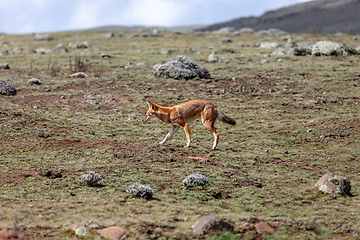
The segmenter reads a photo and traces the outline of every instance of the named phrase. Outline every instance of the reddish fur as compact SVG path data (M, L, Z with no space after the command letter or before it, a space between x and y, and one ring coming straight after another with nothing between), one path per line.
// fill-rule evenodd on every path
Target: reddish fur
M150 116L153 117L153 115L165 122L173 125L172 129L161 143L161 144L166 142L177 131L179 126L183 127L185 131L187 139L187 143L186 147L190 146L191 138L191 134L190 130L189 123L201 117L204 125L210 132L212 132L215 138L213 148L214 149L218 143L219 135L214 126L215 122L218 118L218 109L215 105L208 101L198 100L193 100L171 107L164 107L148 100L149 108L143 120L143 121L147 121ZM230 124L235 125L236 121L222 114L219 120L226 123Z

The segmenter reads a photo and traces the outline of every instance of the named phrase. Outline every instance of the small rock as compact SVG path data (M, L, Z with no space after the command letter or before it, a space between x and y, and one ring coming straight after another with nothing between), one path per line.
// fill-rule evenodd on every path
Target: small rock
M75 234L78 236L85 236L89 234L89 230L84 226L82 226L80 227L75 230Z
M58 44L54 50L53 48L53 52L56 53L64 53L68 52L68 49L64 46L62 44Z
M296 103L307 106L317 104L318 102L314 100L303 100L305 101L300 101L296 102Z
M106 38L110 38L115 37L115 34L112 32L108 32L110 33L106 33L105 36Z
M4 230L0 231L0 240L32 240L32 238L25 236L22 235L12 230Z
M42 47L40 47L36 49L36 52L42 54L51 53L52 51L52 50Z
M208 180L204 175L197 173L193 174L191 174L182 181L182 184L186 187L191 187L200 186L208 184Z
M259 47L262 48L277 48L281 47L281 45L277 43L273 42L263 42L259 44Z
M312 53L310 53L314 56L323 56L321 55L330 56L334 55L337 56L345 56L357 54L359 53L356 50L349 47L344 44L340 44L335 42L325 41L321 41L316 43L312 46Z
M126 228L114 226L112 226L110 227L98 230L97 229L97 233L101 235L101 236L105 238L109 238L115 240L123 240L127 238L129 234L129 232Z
M194 225L192 227L193 232L195 233L197 237L201 238L205 238L209 237L213 235L217 235L223 232L234 232L234 227L232 224L225 220L220 218L215 215L207 215L205 216L204 216Z
M319 190L325 193L334 194L350 194L351 186L350 180L342 176L336 175L329 173L321 177L315 185L315 187L319 187Z
M222 43L231 43L234 41L230 38L223 38L222 41Z
M5 56L9 55L9 53L6 49L5 51L0 51L0 56Z
M154 193L151 187L137 183L135 183L128 187L127 186L126 192L129 193L130 193L135 196L141 198L146 199L148 200L153 198Z
M40 85L42 84L41 80L40 80L36 78L33 78L29 80L28 79L27 83L33 85L33 84Z
M102 178L101 174L97 173L96 173L93 171L89 171L89 173L87 174L82 175L81 180L82 184L89 186L95 186L99 185L99 181L100 182Z
M112 58L112 56L108 54L103 54L102 53L101 58Z
M90 100L86 100L85 102L90 103L92 105L99 105L103 102L101 100L95 99L88 99Z
M78 228L81 227L85 227L86 226L85 223L77 222L78 223L73 223L69 225L68 226L69 230L74 231Z
M1 63L0 65L0 69L10 69L9 64L7 63Z
M81 49L90 48L91 46L91 44L89 42L85 41L84 42L76 43L68 43L68 47L70 48Z
M273 228L268 224L264 222L258 222L260 223L256 223L255 226L257 232L262 235L266 235L271 234L275 232L274 228Z
M32 49L28 49L27 52L27 53L34 54L36 53L36 50Z
M78 72L73 74L72 74L68 77L81 78L86 78L88 75L83 72Z
M161 50L161 54L171 54L173 51L169 49L165 48L166 49Z
M251 28L242 28L234 32L234 35L249 34L253 34L255 31Z
M214 32L214 33L221 34L232 34L234 32L234 28L230 27L224 27L219 29L215 31Z
M208 62L212 63L217 62L223 62L221 63L225 62L225 59L215 55L211 54L210 56L209 54L208 61Z
M38 136L42 138L48 138L52 136L52 133L46 130L42 130L38 131Z

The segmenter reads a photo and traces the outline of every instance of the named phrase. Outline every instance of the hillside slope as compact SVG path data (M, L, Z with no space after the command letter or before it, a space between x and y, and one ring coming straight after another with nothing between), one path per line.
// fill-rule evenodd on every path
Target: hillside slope
M360 33L360 0L319 0L295 5L268 12L259 17L238 18L227 22L211 25L198 30L203 31L213 31L225 27L231 27L237 30L242 28L249 27L257 31L260 30L272 28L277 28L292 33L304 33L319 32L326 33L343 32Z

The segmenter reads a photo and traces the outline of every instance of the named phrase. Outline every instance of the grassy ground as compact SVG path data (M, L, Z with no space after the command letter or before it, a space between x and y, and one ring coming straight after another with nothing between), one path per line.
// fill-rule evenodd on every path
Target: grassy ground
M13 84L19 90L16 96L0 96L0 229L13 228L36 239L78 239L67 227L72 222L95 222L104 227L115 225L128 228L131 239L194 239L190 228L202 215L215 214L235 223L235 234L242 239L339 239L343 238L356 239L360 233L359 218L359 137L359 88L360 84L359 57L290 57L279 63L277 57L263 57L274 50L255 48L251 45L264 39L285 44L279 37L250 35L232 36L234 43L224 44L220 41L225 36L210 34L182 34L164 33L163 37L150 38L136 37L122 37L106 38L102 32L52 33L55 39L49 42L35 41L31 35L0 35L0 40L10 43L0 47L0 51L10 50L9 56L0 56L0 61L9 63L10 69L0 69L1 78ZM182 130L163 146L157 145L171 128L155 119L145 124L140 121L148 108L142 100L144 96L161 105L170 106L194 99L209 100L221 108L222 112L237 120L237 126L216 123L221 138L217 150L211 150L213 138L198 120L191 125L193 141L191 148L183 149L187 138ZM154 78L152 67L182 53L208 67L213 79L174 80ZM330 172L351 179L353 197L322 195L313 186L323 174ZM27 54L26 49L42 47L53 49L58 43L65 44L87 40L94 48L90 50L75 50L62 54ZM360 43L351 36L293 35L294 41L314 41L327 40L344 43L354 48ZM156 198L150 201L134 198L124 190L135 181L152 187ZM197 172L207 176L211 182L206 186L187 189L180 183L187 175ZM89 171L102 173L101 187L89 187L80 185L80 177ZM266 221L277 230L272 236L259 236L253 227L256 221ZM78 60L85 65L86 78L70 78ZM207 63L207 57L213 52L226 59L225 63ZM39 78L43 85L29 85L26 81L34 77ZM166 47L173 51L169 56L159 52ZM100 239L99 235L93 234L85 239ZM99 105L91 105L90 100L101 100ZM102 58L102 54L109 54L112 58ZM269 63L260 63L267 58ZM192 51L182 52L190 47Z

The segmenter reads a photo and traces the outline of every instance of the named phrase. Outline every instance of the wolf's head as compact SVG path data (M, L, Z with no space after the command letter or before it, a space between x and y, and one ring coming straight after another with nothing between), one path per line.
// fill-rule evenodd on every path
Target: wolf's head
M150 101L147 101L145 98L144 100L147 104L148 105L148 109L142 121L145 122L151 119L152 118L156 117L156 108L157 108L156 104Z

